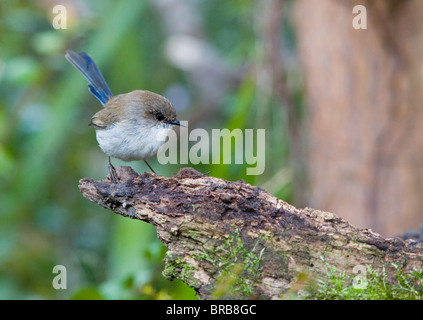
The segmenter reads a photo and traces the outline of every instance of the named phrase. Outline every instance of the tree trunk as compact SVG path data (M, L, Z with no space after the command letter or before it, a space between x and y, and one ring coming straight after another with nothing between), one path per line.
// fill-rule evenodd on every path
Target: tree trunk
M328 272L322 259L339 270L351 273L356 265L370 265L375 269L387 268L388 281L396 277L389 262L399 263L405 272L423 268L423 243L385 238L368 229L360 230L334 214L308 208L298 209L271 195L262 189L250 185L242 181L232 182L204 175L190 168L181 169L175 176L170 178L157 176L152 173L137 174L130 167L118 167L119 184L113 184L109 181L96 181L87 178L80 181L79 187L84 197L123 216L148 222L156 227L158 237L168 248L164 273L169 279L178 278L197 290L200 299L223 298L247 298L276 299L283 298L290 288L301 286L300 274L306 274L308 279L323 280L328 279Z
M335 212L358 227L369 227L385 235L393 235L404 232L408 228L415 228L423 219L421 208L421 191L423 187L423 131L420 126L423 122L423 58L423 1L419 0L296 0L296 23L298 39L298 47L304 72L309 110L307 127L310 144L308 156L309 188L306 205ZM353 7L359 4L367 7L367 30L357 30L353 26Z

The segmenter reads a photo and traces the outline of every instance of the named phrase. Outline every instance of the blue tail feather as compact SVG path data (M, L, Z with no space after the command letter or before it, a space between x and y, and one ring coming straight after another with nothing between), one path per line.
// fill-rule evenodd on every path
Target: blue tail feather
M88 87L90 92L104 105L106 104L109 99L113 97L113 95L111 91L94 61L89 55L84 52L77 53L68 49L65 56L68 61L76 68L77 68L88 81L89 83Z
M95 87L90 84L88 84L88 88L90 93L94 95L104 106L110 98L102 91L98 91Z

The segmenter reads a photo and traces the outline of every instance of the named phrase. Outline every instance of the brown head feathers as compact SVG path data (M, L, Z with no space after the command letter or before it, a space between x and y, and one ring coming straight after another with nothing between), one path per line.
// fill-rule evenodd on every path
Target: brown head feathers
M176 112L169 100L153 92L142 90L136 90L126 94L121 94L113 97L106 103L104 108L95 114L88 125L92 125L97 129L103 129L117 122L122 122L129 121L138 123L144 119L154 124L161 122L179 125L179 121L176 120Z

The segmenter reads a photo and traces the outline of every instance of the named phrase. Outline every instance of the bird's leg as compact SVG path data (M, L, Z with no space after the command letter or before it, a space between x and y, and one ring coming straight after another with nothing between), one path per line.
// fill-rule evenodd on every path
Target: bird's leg
M117 181L118 177L114 166L112 165L110 155L108 158L108 167L110 175L110 178L113 183L115 184L119 183Z
M145 159L144 161L152 172L157 175L156 173L148 163Z

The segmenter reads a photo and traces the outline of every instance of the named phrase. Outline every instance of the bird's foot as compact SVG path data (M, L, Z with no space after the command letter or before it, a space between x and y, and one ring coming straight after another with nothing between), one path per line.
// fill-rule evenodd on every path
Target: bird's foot
M112 164L109 156L108 170L109 168L110 180L113 182L111 183L117 184L118 182L118 175L117 175L115 167Z

